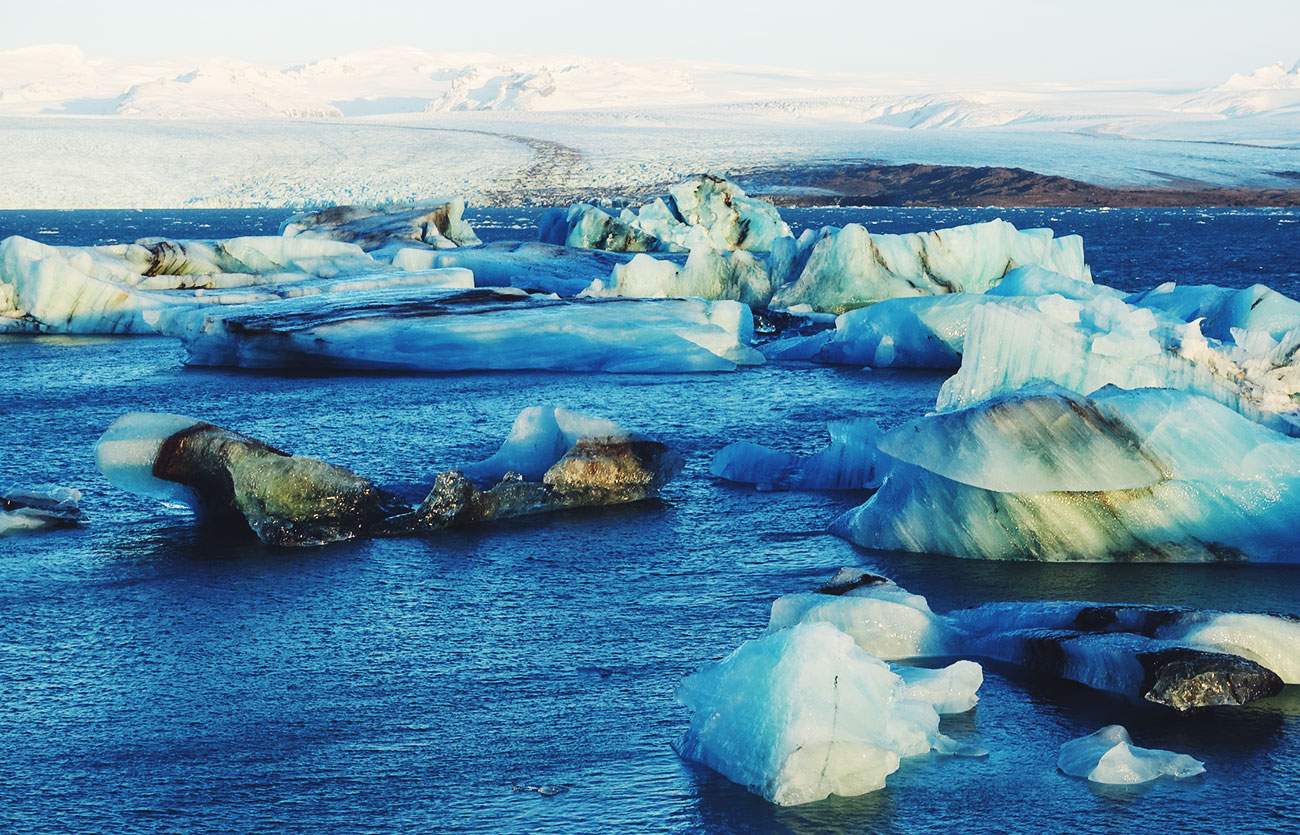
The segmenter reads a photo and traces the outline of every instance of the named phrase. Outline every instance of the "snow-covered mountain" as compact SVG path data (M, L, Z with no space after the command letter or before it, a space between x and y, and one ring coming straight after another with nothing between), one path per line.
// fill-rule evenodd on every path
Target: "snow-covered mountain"
M1200 113L1220 118L1287 114L1300 106L1300 64L1288 71L1281 64L1231 78L1217 87L1176 95L1100 89L1067 89L1028 84L1016 89L984 90L941 89L935 82L672 60L617 61L569 56L521 56L425 51L407 46L375 49L288 67L272 67L219 57L135 62L89 57L73 46L50 45L0 52L0 116L69 115L112 115L162 118L343 117L470 111L639 113L669 109L716 110L717 114L872 124L905 128L963 128L1084 119L1186 120Z

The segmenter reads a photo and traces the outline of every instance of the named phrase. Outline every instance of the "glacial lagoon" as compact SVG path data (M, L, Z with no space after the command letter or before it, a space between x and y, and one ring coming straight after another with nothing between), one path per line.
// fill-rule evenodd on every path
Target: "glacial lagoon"
M997 600L1054 598L1296 613L1300 565L1021 564L864 552L824 529L865 494L755 491L714 481L708 460L733 439L806 454L825 446L825 422L870 415L886 430L930 411L946 373L774 363L723 374L634 376L561 374L287 375L182 367L184 352L172 339L0 337L9 370L0 381L0 413L6 421L0 483L53 481L83 490L84 527L0 540L4 697L0 705L0 819L8 831L316 831L364 826L370 831L936 831L1040 832L1045 825L1085 832L1197 829L1285 833L1300 813L1291 785L1300 769L1300 697L1294 689L1242 708L1215 708L1189 718L990 662L975 711L944 719L943 733L990 750L988 759L907 759L882 792L778 808L673 752L688 719L672 692L684 677L762 632L773 598L818 587L844 564L872 569L927 597L937 612ZM274 551L244 535L199 527L190 515L111 489L93 466L92 443L118 414L147 410L193 415L417 493L431 474L489 455L522 408L543 402L602 416L670 443L686 457L686 470L656 501L528 519L416 538L343 543L306 551ZM1135 291L1166 282L1244 287L1258 282L1300 296L1300 212L1276 210L1036 210L784 209L795 230L854 221L884 233L934 228L995 218L1082 235L1097 282ZM195 238L275 231L287 212L0 212L0 237L20 233L47 243L92 244L156 234ZM1205 775L1133 789L1093 788L1056 772L1059 746L1112 723L1127 726L1137 745L1186 753L1205 763ZM466 216L485 240L534 237L539 212L481 209Z

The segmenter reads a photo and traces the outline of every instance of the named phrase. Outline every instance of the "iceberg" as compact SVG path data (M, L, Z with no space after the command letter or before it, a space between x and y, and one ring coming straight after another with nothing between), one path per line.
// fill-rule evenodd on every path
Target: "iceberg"
M842 569L831 582L814 593L795 593L778 598L772 605L768 634L806 623L828 623L848 635L868 654L887 660L964 657L996 660L1117 694L1183 711L1216 705L1239 705L1278 694L1286 683L1300 683L1300 621L1286 616L1153 606L1062 601L1025 601L989 603L940 615L933 612L924 597L905 591L886 578L853 569ZM961 704L962 692L972 693L973 673L951 669L953 704Z
M709 247L698 247L691 250L684 263L680 264L642 254L623 264L615 265L611 276L596 279L582 292L584 296L616 296L640 298L693 297L714 300L736 300L756 309L766 308L774 290L767 261L746 251L721 252Z
M831 531L865 547L973 558L1062 561L1155 560L1166 561L1295 560L1289 532L1300 505L1300 442L1253 422L1208 398L1169 389L1104 389L1088 398L1048 385L1007 393L959 411L935 414L903 425L879 439L878 449L897 462L869 502L837 519Z
M809 352L809 358L816 362L877 367L902 367L944 369L957 369L960 365L969 322L977 307L994 304L1022 307L1036 304L1036 297L1052 294L1081 301L1102 297L1121 298L1123 294L1110 288L1055 273L1036 265L1028 265L1011 270L1000 282L983 293L967 292L889 299L842 314L836 319L835 329Z
M1180 287L1171 282L1147 291L1131 295L1126 300L1131 304L1160 311L1185 322L1201 319L1200 330L1207 337L1224 342L1234 341L1234 330L1264 332L1277 341L1300 325L1300 302L1289 298L1261 284L1242 289L1223 288L1211 285Z
M169 311L389 287L432 287L472 285L472 276L463 270L400 271L370 257L354 244L304 238L248 237L216 242L146 239L138 243L95 247L54 247L14 235L0 243L0 298L29 324L25 329L66 333L154 333L156 318Z
M800 239L794 279L777 290L771 302L772 307L787 308L804 303L815 310L841 313L887 299L961 292L983 293L1016 268L1032 263L1080 282L1091 282L1091 273L1084 260L1082 239L1077 236L1055 237L1051 229L1018 230L1005 220L995 221L928 232L898 235L872 234L856 223L837 229L829 227Z
M480 289L437 293L396 289L176 313L168 319L164 331L183 340L190 364L246 367L424 371L539 370L639 373L726 371L764 361L750 345L753 320L748 308L735 302L690 300L562 300L506 289Z
M394 256L394 266L408 270L423 270L457 268L473 272L474 285L481 287L512 287L532 293L554 293L563 297L578 296L596 281L607 282L616 268L626 264L633 257L623 253L584 249L533 242L496 242L482 246L433 251L429 250L401 249Z
M81 495L80 491L51 484L46 484L27 489L15 487L0 489L0 536L75 525L85 518L79 506Z
M922 755L933 749L952 750L957 747L938 731L939 715L930 699L948 699L935 680L908 683L885 664L857 647L852 638L826 623L798 625L745 643L725 658L685 679L677 691L678 700L692 712L689 727L677 748L682 756L705 765L778 805L796 805L824 799L830 795L852 796L884 788L887 776L899 768L900 758ZM970 674L964 669L952 677Z
M710 471L713 476L734 482L752 484L766 490L845 490L874 488L879 486L880 480L875 464L876 453L875 444L879 431L874 421L868 417L855 420L834 421L827 424L831 440L829 448L808 457L775 451L747 442L737 442L724 447L711 462Z
M1107 295L1081 302L1047 294L1020 306L986 305L976 307L970 318L959 371L942 387L936 406L942 411L968 407L994 395L1047 381L1086 395L1110 384L1124 388L1165 387L1202 395L1224 404L1253 420L1289 434L1300 434L1300 416L1296 403L1300 390L1300 363L1296 362L1300 328L1291 329L1275 340L1267 331L1233 330L1234 345L1204 337L1197 319L1185 323L1163 310L1132 305Z
M700 175L670 188L667 197L657 199L635 211L624 209L617 218L594 206L581 204L549 213L541 223L541 240L548 243L625 252L670 252L709 248L721 251L771 251L776 240L792 236L790 230L773 204L747 196L741 188L722 177Z
M119 489L193 509L203 520L223 524L241 520L265 543L278 546L311 546L368 536L422 535L448 527L587 506L622 504L652 497L682 469L681 456L660 442L628 432L611 423L553 407L535 407L522 412L498 454L466 470L496 483L482 490L458 469L437 474L427 497L416 507L351 471L312 458L291 455L245 435L184 416L158 413L130 413L115 420L96 443L94 454L98 469ZM527 474L506 468L518 464Z
M357 245L367 252L383 251L400 247L423 246L434 250L481 244L480 240L463 217L466 202L459 197L451 200L410 207L375 208L356 206L333 206L317 212L293 215L281 224L280 231L281 236L341 241Z
M1070 776L1085 778L1091 782L1120 785L1131 785L1144 783L1166 776L1180 779L1204 773L1204 763L1189 756L1162 750L1135 747L1126 729L1118 724L1102 728L1090 735L1062 744L1058 760L1058 769Z

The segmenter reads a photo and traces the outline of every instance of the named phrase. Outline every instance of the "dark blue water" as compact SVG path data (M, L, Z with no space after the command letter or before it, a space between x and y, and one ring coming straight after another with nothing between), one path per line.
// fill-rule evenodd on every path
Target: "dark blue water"
M686 722L671 693L680 678L762 630L772 598L819 583L842 564L866 565L927 596L937 610L997 599L1059 597L1299 612L1300 566L1014 565L864 552L821 531L861 495L759 493L716 484L706 475L709 456L733 439L747 439L802 452L821 446L825 421L868 413L891 426L929 408L942 378L932 374L773 365L732 374L687 376L468 375L292 377L182 368L180 349L165 339L0 338L0 483L53 481L83 488L90 521L81 529L0 540L0 832L733 832L1294 832L1300 816L1300 693L1183 720L1065 684L991 667L976 711L944 721L947 733L993 750L987 761L922 758L907 761L882 792L782 810L675 756L670 747ZM689 467L658 502L530 519L416 539L342 544L303 552L272 550L247 537L198 529L187 515L111 489L93 468L90 445L112 418L131 409L192 414L403 487L494 450L520 408L550 402L607 416L681 448ZM1152 273L1175 264L1195 281L1282 283L1254 268L1269 263L1282 279L1300 262L1294 213L1072 213L1056 210L1012 219L1025 227L1061 216L1060 229L1085 233L1098 274L1132 265ZM1138 744L1187 752L1207 762L1206 776L1134 790L1102 790L1056 773L1059 744L1114 721L1128 725ZM982 218L981 213L884 210L809 212L808 224L859 219L884 232ZM170 214L210 224L130 233L218 237L276 227L282 214L231 213L229 229L206 213ZM39 220L59 228L49 242L108 240L99 212ZM473 218L486 237L515 237L534 215L512 210ZM515 789L542 783L568 788L555 798ZM4 213L0 233L20 232L19 213Z

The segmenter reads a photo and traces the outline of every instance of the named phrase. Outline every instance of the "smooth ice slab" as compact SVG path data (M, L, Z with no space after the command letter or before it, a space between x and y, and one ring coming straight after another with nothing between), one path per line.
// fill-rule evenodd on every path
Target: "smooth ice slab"
M534 293L553 293L565 297L577 296L594 283L608 281L614 270L628 263L632 256L617 252L585 249L534 242L495 242L488 245L435 251L402 249L395 256L394 265L400 269L460 268L472 271L475 287L512 287Z
M677 749L685 757L708 766L774 803L790 806L819 800L831 795L852 796L884 788L886 777L898 768L900 757L922 755L946 739L938 732L939 717L926 692L924 700L908 698L908 685L883 662L858 649L851 637L823 622L780 630L742 645L727 657L687 678L678 689L678 700L692 711L690 725Z
M426 371L541 370L640 373L724 371L764 361L751 346L752 316L740 303L693 300L565 300L530 296L518 291L479 290L445 293L386 291L199 311L172 320L169 331L184 341L191 364L247 367Z
M1084 778L1092 782L1120 785L1132 785L1148 782L1162 777L1185 778L1204 773L1204 763L1189 756L1162 750L1141 748L1133 745L1126 728L1112 724L1089 735L1063 744L1058 759L1058 768L1067 775Z
M936 414L902 426L880 439L880 451L899 459L879 490L867 503L838 519L831 530L865 547L974 558L1085 561L1131 560L1190 561L1242 560L1295 561L1290 532L1300 504L1300 442L1266 428L1207 398L1168 389L1104 390L1087 399L1059 389L1039 387L1005 395L956 412Z
M880 484L876 466L876 440L880 432L871 418L861 418L856 420L834 421L827 424L831 440L829 447L808 457L775 451L747 442L737 442L724 447L710 463L710 474L729 481L752 484L767 490L841 490L873 488Z

